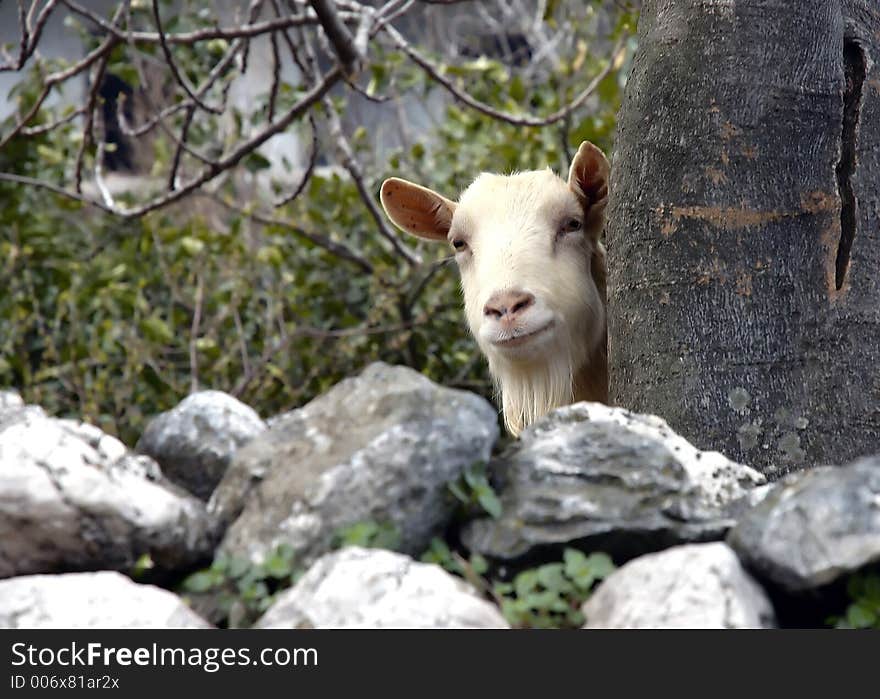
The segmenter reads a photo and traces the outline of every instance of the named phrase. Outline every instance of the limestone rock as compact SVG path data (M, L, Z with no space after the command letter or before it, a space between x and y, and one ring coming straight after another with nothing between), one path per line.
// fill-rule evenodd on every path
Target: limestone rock
M582 608L587 621L585 628L627 629L714 628L771 628L775 626L773 609L764 591L745 571L733 551L723 542L679 546L632 560L602 582Z
M494 605L482 598L468 585L436 565L416 562L407 556L383 550L349 547L320 558L294 587L284 593L255 625L259 628L508 628L508 624Z

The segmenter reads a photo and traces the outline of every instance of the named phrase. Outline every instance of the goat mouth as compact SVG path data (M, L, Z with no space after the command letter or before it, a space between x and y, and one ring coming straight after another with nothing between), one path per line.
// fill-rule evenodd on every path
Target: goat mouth
M549 330L553 327L554 323L551 319L551 321L537 329L524 334L514 336L507 338L503 338L491 341L496 347L507 348L518 347L532 341L533 339Z

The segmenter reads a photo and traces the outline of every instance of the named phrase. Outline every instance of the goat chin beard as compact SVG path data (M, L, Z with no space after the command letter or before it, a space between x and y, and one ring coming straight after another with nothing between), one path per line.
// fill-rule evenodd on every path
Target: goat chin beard
M505 426L514 437L518 436L522 430L553 409L571 404L574 397L574 368L571 356L561 357L557 354L551 362L539 362L527 364L490 361L490 370L496 385L496 391L500 393Z

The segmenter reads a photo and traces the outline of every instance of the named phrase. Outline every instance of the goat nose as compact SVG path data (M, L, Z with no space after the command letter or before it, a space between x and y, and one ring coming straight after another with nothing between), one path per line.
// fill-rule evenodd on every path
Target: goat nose
M533 294L518 290L500 292L492 295L484 307L484 315L498 319L501 319L507 316L514 318L535 303L535 298Z

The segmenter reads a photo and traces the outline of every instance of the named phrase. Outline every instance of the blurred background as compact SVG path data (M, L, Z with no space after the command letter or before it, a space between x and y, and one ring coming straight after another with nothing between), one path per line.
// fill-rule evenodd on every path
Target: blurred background
M315 2L270 0L241 2L59 1L0 3L0 387L10 387L57 416L77 416L134 445L149 417L170 408L195 389L226 390L267 417L298 406L375 360L412 366L438 382L492 395L491 381L463 322L456 269L445 246L420 243L392 229L378 205L379 184L388 176L405 177L454 198L480 172L552 168L564 173L578 144L586 138L612 154L615 119L633 53L639 3L620 0Z

